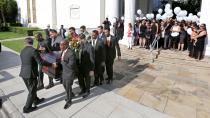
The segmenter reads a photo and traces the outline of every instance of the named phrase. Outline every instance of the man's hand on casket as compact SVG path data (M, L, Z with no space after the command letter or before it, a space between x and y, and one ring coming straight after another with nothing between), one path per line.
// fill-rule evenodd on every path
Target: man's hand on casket
M58 66L58 64L57 63L53 63L52 66L53 68L57 68Z

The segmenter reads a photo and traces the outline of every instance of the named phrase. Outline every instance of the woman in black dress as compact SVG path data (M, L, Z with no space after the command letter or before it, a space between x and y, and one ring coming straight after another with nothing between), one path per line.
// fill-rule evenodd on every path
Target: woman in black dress
M194 53L195 59L201 60L202 58L203 60L204 54L205 40L207 35L206 26L205 24L201 24L200 26L200 30L197 36L194 37L195 41L194 46L195 44L195 49Z
M145 41L146 43L145 35L146 27L147 29L145 21L143 19L142 24L140 21L139 28L139 42L140 48L145 47Z

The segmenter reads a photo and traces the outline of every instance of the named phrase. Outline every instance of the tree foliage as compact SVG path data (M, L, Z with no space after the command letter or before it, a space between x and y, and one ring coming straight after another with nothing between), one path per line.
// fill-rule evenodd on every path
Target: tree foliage
M16 22L16 19L18 12L17 2L14 0L0 0L0 23L1 27L2 25L4 26L8 23L12 23Z
M172 7L173 9L178 6L182 9L185 10L189 11L188 12L188 13L192 13L196 15L198 11L199 12L201 8L201 0L181 0L179 1L173 1L172 3Z

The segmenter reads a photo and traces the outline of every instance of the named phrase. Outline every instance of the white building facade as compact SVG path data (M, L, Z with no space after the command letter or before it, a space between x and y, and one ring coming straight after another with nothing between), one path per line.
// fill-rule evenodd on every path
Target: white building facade
M59 28L61 24L62 25L63 25L67 28L71 26L73 26L77 28L83 25L87 26L89 28L95 28L102 23L105 18L108 17L111 21L114 17L118 17L125 16L126 21L127 20L132 20L132 23L133 22L135 15L137 9L141 8L144 14L152 11L153 6L156 7L159 0L17 0L18 5L20 14L20 19L22 24L26 26L34 26L42 28L47 28L45 27L49 24L54 28Z

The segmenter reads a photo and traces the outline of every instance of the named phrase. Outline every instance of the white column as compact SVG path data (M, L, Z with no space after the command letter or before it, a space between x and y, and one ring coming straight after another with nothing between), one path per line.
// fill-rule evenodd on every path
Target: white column
M57 28L57 13L56 0L52 0L52 28L55 29Z
M112 19L115 17L119 18L117 17L119 17L119 0L106 0L105 3L106 1L105 6L105 12L106 16L104 16L109 18L109 21L111 21L113 25Z
M125 7L124 22L124 36L123 40L120 40L120 44L127 45L127 38L126 40L128 28L128 23L132 23L132 26L134 26L135 16L136 11L135 10L135 0L125 0L124 9Z
M32 0L30 0L30 11L31 23L32 24L33 24L33 9ZM31 25L31 26L32 26L32 25Z
M209 8L210 4L210 0L202 0L201 11L201 16L200 23L205 23L207 27L207 33L210 34L210 14L206 13L206 12L210 11L210 6ZM210 37L208 37L208 39L206 41L206 50L205 54L206 56L210 56Z

